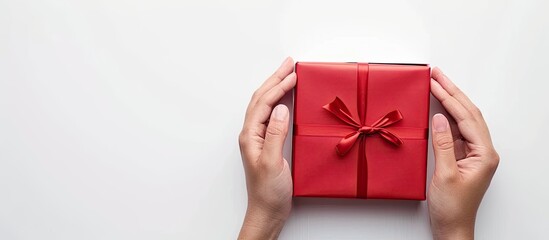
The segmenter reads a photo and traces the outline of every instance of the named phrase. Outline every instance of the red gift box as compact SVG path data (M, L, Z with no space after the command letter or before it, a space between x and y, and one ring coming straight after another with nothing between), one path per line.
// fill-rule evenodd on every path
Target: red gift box
M425 196L430 79L430 69L429 65L411 64L345 63L327 63L297 62L295 68L297 79L294 104L293 160L292 165L294 187L293 194L298 197L329 197L424 200Z

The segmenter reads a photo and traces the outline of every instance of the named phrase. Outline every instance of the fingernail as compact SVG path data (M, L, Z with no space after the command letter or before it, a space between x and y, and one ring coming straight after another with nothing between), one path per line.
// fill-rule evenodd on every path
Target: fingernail
M273 117L277 120L281 121L285 120L285 119L288 114L288 110L285 105L280 104L275 107L273 111Z
M444 132L447 130L448 126L448 121L444 115L439 113L438 113L433 116L433 127L435 132Z
M288 61L289 61L290 57L286 57L285 59L281 64L279 68L283 67Z
M292 81L296 79L296 77L297 77L295 72L293 72L289 74L286 78L288 81Z
M442 77L447 78L448 78L446 74L439 68L437 67L439 72L441 73Z

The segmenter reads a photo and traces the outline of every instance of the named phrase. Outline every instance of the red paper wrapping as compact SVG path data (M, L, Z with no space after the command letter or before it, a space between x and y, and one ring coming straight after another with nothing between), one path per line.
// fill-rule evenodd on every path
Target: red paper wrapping
M430 79L430 69L428 65L409 64L325 63L300 62L296 63L297 82L294 103L293 159L292 166L295 197L328 197L425 200L425 196Z

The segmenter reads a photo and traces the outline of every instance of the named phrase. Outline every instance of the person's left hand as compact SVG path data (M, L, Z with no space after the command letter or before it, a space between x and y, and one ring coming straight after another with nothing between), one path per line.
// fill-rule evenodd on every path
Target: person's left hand
M248 106L242 131L239 136L239 143L245 172L248 195L248 205L245 219L238 239L276 239L291 211L292 189L291 171L288 162L283 158L282 151L285 139L288 132L289 116L289 111L287 107L281 104L275 107L282 97L296 85L296 76L293 72L294 64L292 58L287 58L275 73L264 82L260 88L255 91Z

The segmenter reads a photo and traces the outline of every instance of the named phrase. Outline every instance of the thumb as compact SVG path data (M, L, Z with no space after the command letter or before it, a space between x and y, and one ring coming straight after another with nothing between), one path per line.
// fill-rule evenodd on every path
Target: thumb
M281 164L283 159L282 153L284 142L288 132L289 116L289 111L287 107L283 104L279 104L274 108L269 121L266 131L265 140L260 160L265 161L269 161L264 163L268 165L274 164L275 165Z
M444 177L457 171L457 165L454 150L454 144L451 130L447 118L442 114L438 113L433 116L432 123L432 140L435 158L435 173L442 174Z

